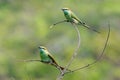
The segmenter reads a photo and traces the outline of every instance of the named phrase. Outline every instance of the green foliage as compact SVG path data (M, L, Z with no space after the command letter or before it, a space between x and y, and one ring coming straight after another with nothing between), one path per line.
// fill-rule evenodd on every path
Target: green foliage
M65 18L61 10L61 8L66 7L68 7L74 11L79 18L80 18L92 27L100 31L101 33L100 35L93 32L81 26L78 26L81 34L81 46L79 50L78 55L76 59L70 68L73 69L80 67L89 63L93 61L98 57L101 52L104 45L108 30L108 21L110 21L111 31L111 33L108 46L102 59L100 62L90 67L76 72L71 74L65 75L64 80L119 80L120 78L119 73L120 75L120 48L119 42L120 40L120 35L119 37L120 31L119 22L120 12L119 5L120 1L118 0L58 0L60 1L54 0L0 0L0 80L55 80L55 79L59 73L57 69L52 66L36 62L23 62L23 60L32 59L40 59L39 56L38 46L42 45L46 46L49 51L55 58L60 65L65 66L66 64L69 60L76 47L77 43L77 35L74 28L68 23L63 23L56 26L52 29L49 28L50 25L54 23L65 19Z

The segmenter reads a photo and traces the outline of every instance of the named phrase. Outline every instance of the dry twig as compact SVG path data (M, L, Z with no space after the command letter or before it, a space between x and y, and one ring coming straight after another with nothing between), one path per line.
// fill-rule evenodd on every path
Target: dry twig
M84 66L73 70L70 72L76 72L77 71L88 67L91 66L99 61L103 55L107 46L110 34L110 24L108 24L108 34L107 35L105 44L102 51L100 55L95 61ZM68 73L70 73L69 71Z

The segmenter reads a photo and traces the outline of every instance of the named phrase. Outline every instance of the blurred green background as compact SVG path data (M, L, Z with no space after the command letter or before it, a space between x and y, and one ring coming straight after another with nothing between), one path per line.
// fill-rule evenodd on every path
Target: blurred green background
M120 44L119 46L120 40L120 0L0 0L0 80L55 80L59 73L59 72L55 67L41 63L37 62L23 62L23 60L34 59L39 59L39 53L38 46L42 45L46 47L49 51L55 58L58 63L62 66L66 65L75 49L78 41L76 32L73 26L69 23L63 23L58 25L52 29L49 28L50 25L54 23L65 19L65 18L61 10L61 8L65 7L69 7L78 17L84 21L93 28L101 32L101 34L98 34L85 28L81 26L78 27L81 35L81 46L78 52L78 55L74 62L70 67L70 69L75 69L82 66L92 62L97 58L103 49L107 34L108 30L108 20L110 23L111 29L111 33L108 45L106 49L105 53L100 62L88 68L83 69L78 71L74 73L65 75L63 80L120 80Z

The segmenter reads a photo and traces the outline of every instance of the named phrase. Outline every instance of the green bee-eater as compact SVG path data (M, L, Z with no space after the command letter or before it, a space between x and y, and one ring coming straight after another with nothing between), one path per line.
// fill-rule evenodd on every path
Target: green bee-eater
M45 47L41 46L39 46L40 53L41 61L41 62L53 65L54 66L61 69L61 70L65 69L63 67L59 66L53 57L48 51Z
M81 25L87 28L99 33L99 32L93 29L92 29L87 25L85 24L87 23L82 22L72 11L68 8L62 8L62 10L67 20L67 22L71 22L73 25L73 23L76 24Z
M62 10L64 14L64 15L66 18L66 20L60 21L56 23L49 27L51 28L57 24L65 22L69 22L73 24L81 25L96 32L99 33L101 33L96 30L91 28L87 25L85 24L87 23L82 22L69 8L62 8Z

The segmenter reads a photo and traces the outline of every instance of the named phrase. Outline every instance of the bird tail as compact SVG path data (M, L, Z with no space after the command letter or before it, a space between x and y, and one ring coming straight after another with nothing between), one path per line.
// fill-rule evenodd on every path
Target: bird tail
M66 68L59 65L54 61L51 65L55 66L56 68L63 71L63 70ZM66 69L67 71L71 71L72 70Z
M64 70L65 68L66 67L59 66L61 70ZM67 71L71 71L72 70L66 69Z
M61 70L64 70L65 68L61 66L59 66Z
M87 23L81 22L80 21L80 25L81 25L89 29L98 33L100 33L100 32L94 29L90 28L91 27L85 24Z

